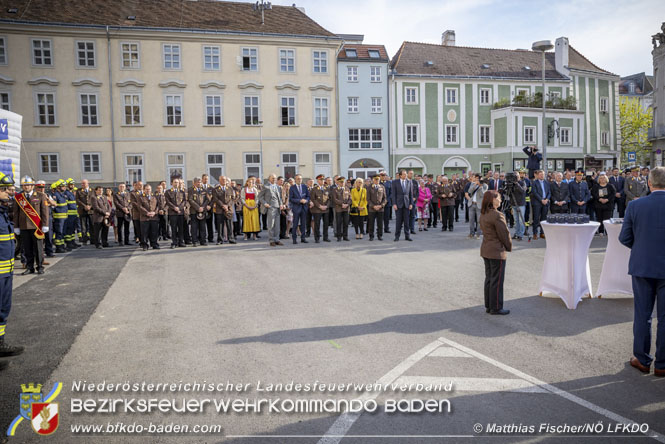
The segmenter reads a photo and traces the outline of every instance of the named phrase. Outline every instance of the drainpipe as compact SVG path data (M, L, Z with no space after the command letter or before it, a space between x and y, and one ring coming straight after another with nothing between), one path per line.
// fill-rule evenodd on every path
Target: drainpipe
M113 186L117 186L117 162L116 158L115 135L113 95L112 65L111 46L109 28L109 26L106 26L107 46L107 62L108 68L109 90L110 121L111 125L111 142L113 165Z

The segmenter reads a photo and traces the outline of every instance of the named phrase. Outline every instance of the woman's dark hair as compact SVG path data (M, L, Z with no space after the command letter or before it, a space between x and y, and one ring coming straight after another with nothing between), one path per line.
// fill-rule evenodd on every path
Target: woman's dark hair
M490 210L494 208L493 205L494 200L499 196L498 192L493 190L489 190L484 193L482 202L481 207L481 214L487 214Z

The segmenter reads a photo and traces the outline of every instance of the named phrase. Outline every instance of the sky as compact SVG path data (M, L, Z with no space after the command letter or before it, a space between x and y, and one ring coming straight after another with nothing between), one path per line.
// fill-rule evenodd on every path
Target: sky
M297 6L304 7L308 16L333 33L364 34L364 44L385 44L391 59L404 41L439 43L444 30L455 30L457 46L511 49L530 49L533 42L541 40L555 41L560 36L568 37L570 45L599 67L622 76L643 72L653 74L651 35L658 33L665 18L665 0L633 0L627 1L605 0L407 0L295 0ZM292 5L295 1L273 0L274 5Z

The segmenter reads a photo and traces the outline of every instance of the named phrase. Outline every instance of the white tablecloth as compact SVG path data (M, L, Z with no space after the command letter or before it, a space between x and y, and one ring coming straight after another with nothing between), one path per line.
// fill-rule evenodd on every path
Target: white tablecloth
M632 283L632 279L628 272L628 268L630 253L630 249L621 244L618 239L622 226L621 224L610 224L609 221L604 221L604 226L607 233L608 242L599 283L596 292L598 296L611 293L616 293L633 294Z
M570 310L575 308L583 296L592 294L588 256L588 251L592 240L600 224L596 221L585 224L551 224L543 221L541 225L546 236L546 248L543 269L539 288L539 292L549 291L559 296Z

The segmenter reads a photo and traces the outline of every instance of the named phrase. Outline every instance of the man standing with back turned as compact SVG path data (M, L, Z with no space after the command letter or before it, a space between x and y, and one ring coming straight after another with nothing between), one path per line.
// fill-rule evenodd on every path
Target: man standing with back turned
M665 167L657 167L650 172L648 184L652 194L630 202L627 206L619 239L622 244L631 249L628 272L632 277L632 284L634 296L633 355L629 364L644 373L649 373L651 364L654 358L649 352L651 344L651 327L654 304L657 304L657 315L658 319L654 368L654 376L665 377L665 256L663 248L665 244L665 178Z

